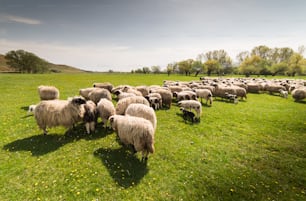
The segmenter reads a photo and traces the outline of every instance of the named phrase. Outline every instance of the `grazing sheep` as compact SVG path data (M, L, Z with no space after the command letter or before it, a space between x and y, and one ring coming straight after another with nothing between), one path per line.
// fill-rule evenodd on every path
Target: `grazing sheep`
M265 90L269 92L271 94L275 93L279 93L281 89L285 91L286 91L286 88L284 86L277 84L268 84L265 86Z
M167 107L169 109L171 108L172 100L173 96L170 90L169 90L162 88L157 88L155 89L151 89L150 93L158 93L160 94L162 98L162 102L163 106Z
M236 90L234 88L227 86L222 86L218 84L214 84L215 88L214 93L213 91L213 95L214 97L227 98L226 95L226 93L232 94L236 94Z
M113 85L111 83L107 82L103 83L95 83L94 82L93 87L100 88L102 88L107 89L110 93L112 91L113 87Z
M56 87L52 86L46 86L40 85L38 88L38 93L41 101L42 100L54 100L59 99L59 95L60 95L59 91Z
M85 127L88 135L89 134L95 131L95 127L97 120L97 113L96 104L92 101L90 100L85 102L87 103L84 106L85 111L84 113L83 120L85 123Z
M121 91L122 90L118 90L115 92L114 93L117 97L118 100L122 99L127 97L136 96L134 93L130 93Z
M135 86L136 90L141 92L142 93L142 97L143 95L144 97L148 95L149 93L149 88L146 86L136 86L136 88Z
M105 98L101 98L97 105L97 109L98 113L102 120L103 125L107 128L107 123L110 116L115 115L116 111L113 103L107 99Z
M141 151L142 151L142 159L148 160L148 154L150 153L154 153L155 150L154 145L154 129L150 121L147 120L143 118L131 116L116 115L112 115L109 119L111 125L114 130L118 135L119 138L122 143L126 145L132 145L135 153Z
M227 100L236 104L238 103L238 99L237 95L233 94L230 94L226 92L225 95L227 97L225 97Z
M195 110L197 114L197 117L199 120L202 112L202 106L200 102L195 100L183 100L179 102L178 101L178 106L182 107L189 110L190 112L192 108L194 110Z
M294 89L292 92L292 96L296 102L300 101L306 98L306 87L299 87L301 88Z
M191 91L182 91L180 92L175 92L173 93L173 97L176 97L177 101L186 100L197 100L197 94L195 92Z
M30 105L27 112L28 116L30 114L33 114L36 107L36 105Z
M116 107L116 114L122 115L124 114L126 109L128 106L129 105L133 103L137 103L144 104L148 106L150 106L149 102L148 101L148 100L141 96L132 96L134 97L130 97L124 98L118 101Z
M194 89L193 91L196 93L197 97L201 99L201 103L202 103L202 99L206 99L206 106L207 104L208 100L211 106L213 101L212 94L212 92L208 89Z
M45 135L47 134L47 128L50 128L58 126L63 126L67 128L71 128L74 124L82 120L85 111L84 106L86 102L84 98L80 97L76 97L66 100L57 100L41 101L36 107L34 111L34 116L39 127L39 128L43 130Z
M162 96L158 93L150 93L146 96L145 97L149 102L151 107L152 107L156 110L160 109L162 106Z
M79 95L83 97L87 100L89 100L89 93L96 89L97 88L91 87L89 88L84 88L79 90Z
M137 104L133 103L128 106L125 112L125 115L133 116L137 117L141 117L148 120L152 123L154 130L156 130L157 120L155 112L152 107L142 104Z
M286 98L287 100L288 96L288 91L281 89L279 91L281 97Z
M95 90L92 90L88 95L89 100L92 100L96 105L100 100L101 98L105 98L111 101L112 99L111 93L106 89L102 88L95 88Z
M123 92L132 93L136 95L137 96L143 96L142 93L143 92L138 91L138 90L131 87L127 87L127 86L122 89Z
M190 120L193 124L195 120L195 114L193 112L189 111L182 107L180 109L183 113L183 118L186 124L187 119L188 120Z

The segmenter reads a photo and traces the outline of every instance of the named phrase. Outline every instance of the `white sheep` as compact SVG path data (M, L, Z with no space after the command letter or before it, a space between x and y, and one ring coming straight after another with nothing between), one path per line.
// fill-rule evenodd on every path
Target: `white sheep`
M207 104L208 100L211 106L213 101L213 100L212 96L213 98L212 92L208 89L194 89L193 91L196 93L197 97L201 99L201 103L202 103L202 99L205 99L206 101L206 106Z
M197 117L199 120L202 112L202 106L200 102L195 100L183 100L178 102L178 106L182 107L190 111L193 109L193 111L194 109L197 115Z
M130 93L121 91L122 90L118 90L115 92L114 93L117 97L118 100L122 99L127 97L136 96L134 93Z
M197 100L197 94L193 91L183 91L179 92L175 92L174 91L173 96L176 97L177 101L186 100Z
M156 130L157 122L157 120L155 112L152 107L142 104L137 104L133 103L128 106L125 112L125 115L133 116L137 117L141 117L148 120L152 123L154 130Z
M112 115L109 119L111 125L115 132L117 133L120 140L123 144L128 145L132 145L135 153L136 152L142 151L142 159L147 159L149 153L154 153L155 150L154 145L154 132L155 132L151 122L143 118L131 116L116 115Z
M102 88L95 88L95 89L91 91L88 95L89 100L92 100L96 105L99 102L101 98L105 98L111 101L112 99L111 93L106 89Z
M104 125L106 129L107 127L108 120L110 116L115 115L116 111L113 103L107 99L103 98L98 102L97 107L97 109L98 113L102 120L103 125Z
M56 87L52 86L48 86L40 85L38 88L38 93L41 101L42 100L54 100L59 99L60 94L58 89Z
M133 103L137 103L144 104L148 106L150 106L149 102L148 101L148 100L141 96L131 96L133 97L129 97L121 99L117 102L116 109L116 114L122 115L124 114L126 109L128 106L129 105Z
M89 88L84 88L79 90L79 95L83 97L87 100L89 100L89 93L96 89L97 88L91 87Z
M85 102L87 103L84 106L85 111L84 113L83 120L85 123L85 127L88 135L89 134L95 131L95 127L97 120L97 113L96 104L92 101L90 100Z
M95 83L94 82L93 87L100 88L102 88L107 89L110 93L112 91L113 87L113 85L112 84L108 82L103 82L105 83Z
M300 101L306 98L306 87L301 87L296 89L295 89L291 92L292 94L292 96L296 102Z
M169 110L171 107L173 97L172 93L169 89L161 88L154 88L156 89L152 89L151 88L150 93L158 93L160 94L162 98L162 102L163 106L167 107Z
M47 128L50 128L58 126L63 126L70 129L73 125L82 120L85 111L84 106L86 102L83 97L76 97L66 100L57 100L41 101L36 107L34 111L34 116L38 125L40 129L42 129L45 135L47 134Z

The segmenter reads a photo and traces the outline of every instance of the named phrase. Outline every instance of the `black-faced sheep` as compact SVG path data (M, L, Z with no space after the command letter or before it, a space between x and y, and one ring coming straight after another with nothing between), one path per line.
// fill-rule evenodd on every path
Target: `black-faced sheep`
M118 90L113 93L117 96L118 101L119 100L127 97L136 96L134 93L130 93L121 91L122 90Z
M38 88L38 93L41 101L42 100L54 100L59 99L59 95L60 95L59 91L56 87L52 86L46 86L40 85Z
M130 97L124 98L118 101L116 107L116 114L122 115L124 114L126 109L128 106L129 105L133 103L137 103L144 104L148 106L150 106L149 102L148 101L148 100L141 96L132 96L134 97Z
M85 111L84 113L83 120L85 124L85 129L86 127L87 134L91 134L90 133L95 131L95 127L97 120L98 116L97 113L96 104L92 101L90 100L85 102L87 103L84 106Z
M196 111L197 117L199 120L202 112L202 106L200 102L195 100L183 100L179 102L178 101L178 106L182 107L190 111L192 110L192 109Z
M155 89L151 89L150 93L158 93L160 94L162 98L162 102L163 106L167 107L169 110L171 107L173 96L171 91L163 88L157 88Z
M162 106L162 98L160 94L158 93L150 93L146 96L145 97L149 102L151 107L155 110L157 110L161 108Z
M148 120L152 123L154 130L156 129L157 124L157 120L155 112L152 108L146 105L142 104L137 104L133 103L128 106L125 112L125 115L133 116L137 117L141 117Z
M186 124L187 119L188 120L190 120L193 124L195 120L195 114L193 112L189 111L182 107L181 106L180 111L184 112L183 113L183 118Z
M57 100L41 101L36 107L34 111L34 116L38 125L40 129L42 129L45 135L47 134L47 128L50 128L58 126L63 126L67 128L71 128L75 124L82 120L85 111L84 106L86 102L84 98L80 97L76 97L66 100Z
M34 113L34 111L36 107L36 105L30 105L28 108L27 114L29 115Z
M154 145L154 129L150 121L147 120L143 118L130 116L116 115L112 115L109 119L111 125L115 132L117 133L120 140L123 144L128 145L132 145L135 153L136 152L142 151L142 159L147 159L149 153L154 153L155 150Z
M115 115L116 111L115 110L114 104L110 101L104 98L103 98L98 102L97 107L97 109L98 113L102 120L104 126L107 128L107 123L110 116Z
M225 98L230 102L232 102L236 104L238 103L238 99L237 95L228 93L226 91L225 96Z
M175 92L173 93L173 97L177 97L176 98L178 102L182 100L197 100L197 94L195 92L191 91L183 91L179 92Z
M202 99L205 99L206 101L206 106L207 104L208 100L211 106L213 101L213 96L211 91L208 89L194 89L193 91L196 93L197 97L201 99L201 103L202 103Z

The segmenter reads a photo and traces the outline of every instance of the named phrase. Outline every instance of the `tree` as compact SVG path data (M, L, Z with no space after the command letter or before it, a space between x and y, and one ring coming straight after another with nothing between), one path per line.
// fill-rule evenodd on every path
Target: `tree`
M160 66L152 66L151 69L152 73L157 74L161 72L161 70Z
M290 58L288 63L289 69L287 73L290 76L295 76L297 74L302 74L303 70L304 72L305 64L306 64L305 60L302 55L298 53L294 53Z
M192 70L191 68L192 72L195 72L195 76L196 78L198 74L204 70L204 66L201 61L194 61L192 64Z
M248 77L252 74L258 74L260 70L260 68L259 68L262 63L262 59L261 57L256 55L252 55L252 56L245 59L240 65L240 71L241 73L246 75L246 77Z
M246 58L250 57L250 53L247 51L242 51L244 52L240 52L236 57L240 65Z
M269 47L263 45L255 47L254 47L251 52L252 57L254 55L258 56L263 59L268 60L270 60L271 56L271 49Z
M150 72L150 68L148 67L144 67L143 66L142 71L144 74L149 74Z
M187 59L189 60L185 60L178 63L178 68L180 72L185 74L187 76L188 74L189 76L192 68L192 66L193 60L191 59Z
M204 63L204 64L207 69L207 75L210 76L211 74L211 73L215 72L219 73L220 67L221 67L220 63L216 60L212 59L208 60Z
M272 76L274 76L278 74L285 74L286 71L288 71L288 64L284 62L280 62L282 63L276 63L271 66L271 70Z
M5 59L7 60L7 64L18 71L22 72L23 73L42 73L47 71L48 69L48 63L34 54L23 50L19 50L15 51L11 51L7 53L6 52Z

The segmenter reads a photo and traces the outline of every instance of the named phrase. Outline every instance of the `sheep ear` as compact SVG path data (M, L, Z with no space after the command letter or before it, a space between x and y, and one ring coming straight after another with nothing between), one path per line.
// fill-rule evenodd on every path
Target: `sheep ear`
M110 123L113 123L114 121L114 117L110 117L109 119Z

